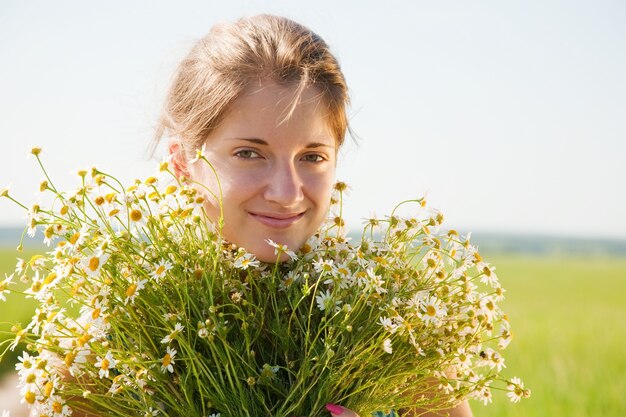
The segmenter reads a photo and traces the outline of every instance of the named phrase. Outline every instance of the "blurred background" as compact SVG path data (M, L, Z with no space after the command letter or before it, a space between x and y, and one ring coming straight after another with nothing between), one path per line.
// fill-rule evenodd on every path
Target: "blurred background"
M447 227L473 233L473 241L496 267L508 295L505 305L516 336L507 353L507 376L520 376L533 391L532 399L510 406L502 392L489 407L473 404L475 416L614 416L626 414L626 358L623 353L626 336L626 29L626 4L622 1L398 1L394 2L356 1L212 1L56 2L4 0L0 5L0 189L8 186L12 195L28 205L38 202L37 187L43 176L35 160L26 158L31 146L42 146L45 165L60 190L78 187L76 170L96 166L127 182L150 175L164 154L161 146L152 157L148 151L165 93L179 59L217 22L260 13L282 14L310 27L325 39L340 61L351 90L350 124L356 135L341 151L338 178L352 186L343 210L347 223L357 230L365 217L386 215L400 201L423 196L445 214ZM0 279L13 271L16 255L25 258L43 249L31 241L22 255L15 252L26 218L16 205L0 199ZM28 323L33 309L12 295L0 308L0 340L10 337L10 323ZM15 355L8 354L0 365L0 410L13 409L12 416L18 416L12 371Z

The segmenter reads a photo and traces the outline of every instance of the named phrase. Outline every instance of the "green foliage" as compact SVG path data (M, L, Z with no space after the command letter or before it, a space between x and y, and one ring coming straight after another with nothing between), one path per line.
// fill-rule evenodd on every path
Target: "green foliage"
M471 403L475 416L588 416L592 415L621 416L626 408L626 399L623 394L626 390L626 357L623 352L626 329L623 319L626 315L626 258L615 258L519 257L507 255L489 256L497 268L499 277L507 291L503 308L508 312L514 331L514 339L506 352L509 374L522 376L533 392L531 399L513 405L502 395L494 395L494 403L487 407L477 402ZM25 305L23 300L9 295L7 302L0 303L0 321L28 323L34 305ZM0 274L13 271L17 252L9 249L0 250ZM5 373L13 368L13 360L7 357L1 364L0 372ZM3 323L0 328L6 332L10 327ZM29 259L31 254L24 253L19 255ZM8 335L1 334L2 341Z

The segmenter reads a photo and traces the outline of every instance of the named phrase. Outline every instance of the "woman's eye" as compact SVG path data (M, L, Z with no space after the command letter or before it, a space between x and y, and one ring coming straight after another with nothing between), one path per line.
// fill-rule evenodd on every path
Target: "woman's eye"
M308 154L303 156L303 160L307 161L308 162L321 162L325 160L326 159L322 156L318 154Z
M252 150L240 150L235 153L235 156L245 159L254 159L260 157L260 155L256 152Z

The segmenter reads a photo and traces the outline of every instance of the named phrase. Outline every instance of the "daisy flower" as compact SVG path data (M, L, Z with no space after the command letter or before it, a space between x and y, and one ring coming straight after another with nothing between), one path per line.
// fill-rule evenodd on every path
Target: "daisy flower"
M490 297L488 296L483 298L480 302L480 312L486 315L490 322L494 319L498 314L498 310L496 302Z
M464 370L468 370L471 368L472 362L471 355L468 351L467 353L465 347L460 347L455 354L455 361L458 365L460 369Z
M364 284L364 288L367 292L374 291L379 295L388 292L383 286L385 282L382 277L374 272L374 268L371 267L366 270L366 276L360 281Z
M75 250L81 245L82 245L89 235L89 229L88 225L83 225L80 230L75 232L68 240L69 245L67 245L69 249Z
M18 357L19 363L15 364L15 368L18 372L21 375L26 373L35 366L35 362L34 360L35 358L29 355L28 352L24 351L21 356Z
M150 276L156 280L158 280L164 277L167 272L173 268L172 262L164 260L160 260L155 266L155 270L150 273Z
M110 351L102 358L98 357L98 358L95 364L96 368L99 368L99 377L104 379L104 377L108 378L110 369L115 368L116 362L112 355Z
M525 390L523 383L519 378L513 377L507 386L508 391L506 395L511 401L511 402L515 403L519 402L523 398L527 398L530 394L529 390Z
M131 204L129 208L128 206L127 213L128 218L130 221L131 227L133 227L138 231L136 232L141 232L143 226L147 224L147 221L149 213L144 212L140 206L135 206Z
M160 413L159 409L154 409L151 407L144 413L144 417L147 417L156 416Z
M390 339L388 338L383 341L383 349L386 353L391 354L392 354L393 350L392 347L392 343Z
M190 164L196 163L198 161L204 158L205 157L206 147L206 143L204 143L201 148L196 149L196 154L194 158L190 160L189 161Z
M37 399L37 396L35 392L28 390L22 395L22 397L20 403L22 404L26 403L31 405L34 404Z
M316 295L316 300L319 310L324 311L334 309L335 311L339 311L339 306L342 302L339 300L335 301L329 291L327 289L325 293L321 291L317 297Z
M180 324L182 323L176 323L174 330L161 340L162 345L163 344L168 344L172 342L182 331L185 327Z
M175 356L177 353L177 351L168 346L166 349L166 353L162 359L161 362L161 370L164 372L168 371L173 374L173 365L175 361Z
M246 270L250 267L259 267L260 263L253 254L248 253L244 253L244 254L237 257L234 263L234 267L240 269Z
M510 343L512 339L512 334L508 326L502 325L498 343L498 347L501 349L505 349Z
M488 284L495 288L498 284L498 279L496 273L494 272L496 268L488 263L483 262L479 262L476 266L477 270L481 273L480 281L485 284Z
M98 275L102 267L106 262L110 256L107 254L99 253L83 259L82 264L83 269L89 277L94 277Z
M281 280L280 287L281 290L285 290L295 283L300 281L300 276L296 271L292 270L290 270L285 275L283 279Z
M21 381L23 391L36 391L38 386L40 386L42 382L41 379L43 372L42 370L36 368L32 368L25 372L20 375L20 383Z
M18 331L14 340L9 346L10 351L14 351L18 344L25 338L27 330L26 329L22 329Z
M492 397L491 390L488 386L484 386L478 391L477 396L478 394L478 400L483 402L484 405L488 405L487 404L492 402Z
M493 296L496 301L499 302L503 301L505 297L504 298L504 293L507 291L498 284L495 287L494 294Z
M291 260L297 260L298 256L285 245L281 244L279 244L270 239L266 239L265 241L271 246L275 248L275 252L274 250L275 255L280 255L278 254L284 253L288 255Z
M379 320L379 324L383 326L384 329L388 332L392 334L396 332L397 328L397 325L393 323L393 322L390 318L386 317L380 317Z
M334 261L331 259L319 259L314 261L313 262L313 266L315 271L319 273L332 273L333 269L334 269L333 265Z
M142 279L130 284L128 288L126 290L125 294L127 298L125 300L125 305L129 302L133 302L136 296L138 295L139 291L145 288L145 284L149 281L145 279Z
M28 226L29 224L27 231L28 236L32 238L35 236L38 224L41 219L41 217L36 211L32 210L28 212Z
M18 274L22 274L27 267L28 264L27 263L24 259L20 258L17 258L17 264L16 262L15 272Z
M66 417L72 415L72 410L64 401L61 397L55 395L48 399L47 402L49 405L51 413L54 417Z
M489 365L492 369L494 368L499 372L504 368L507 366L504 363L504 359L498 352L492 351L490 356L489 359Z
M5 294L9 292L8 287L11 284L13 284L12 280L14 275L12 274L8 277L5 273L5 278L4 280L0 282L0 300L5 301L6 301Z
M90 349L86 348L77 348L66 355L64 359L65 364L68 368L69 371L72 376L76 376L81 373L91 354Z
M434 296L431 296L421 302L419 317L427 323L438 323L447 313L446 307L442 305L441 301Z
M55 234L55 230L54 226L48 226L44 231L44 238L43 242L48 248L57 237Z

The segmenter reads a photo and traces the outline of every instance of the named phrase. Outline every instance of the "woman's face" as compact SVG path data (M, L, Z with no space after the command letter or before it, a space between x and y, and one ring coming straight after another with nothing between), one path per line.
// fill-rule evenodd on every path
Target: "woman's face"
M295 89L271 83L264 83L237 101L218 128L207 138L204 155L214 167L222 187L223 229L224 238L254 254L260 261L273 262L277 259L273 248L265 240L270 239L295 251L315 232L327 216L335 175L337 145L324 116L324 109L317 89L310 87L306 89L291 116L287 118ZM188 165L188 171L192 179L202 184L219 197L219 191L215 175L206 162L200 160ZM205 192L207 198L206 209L210 218L216 222L220 215L219 202Z

